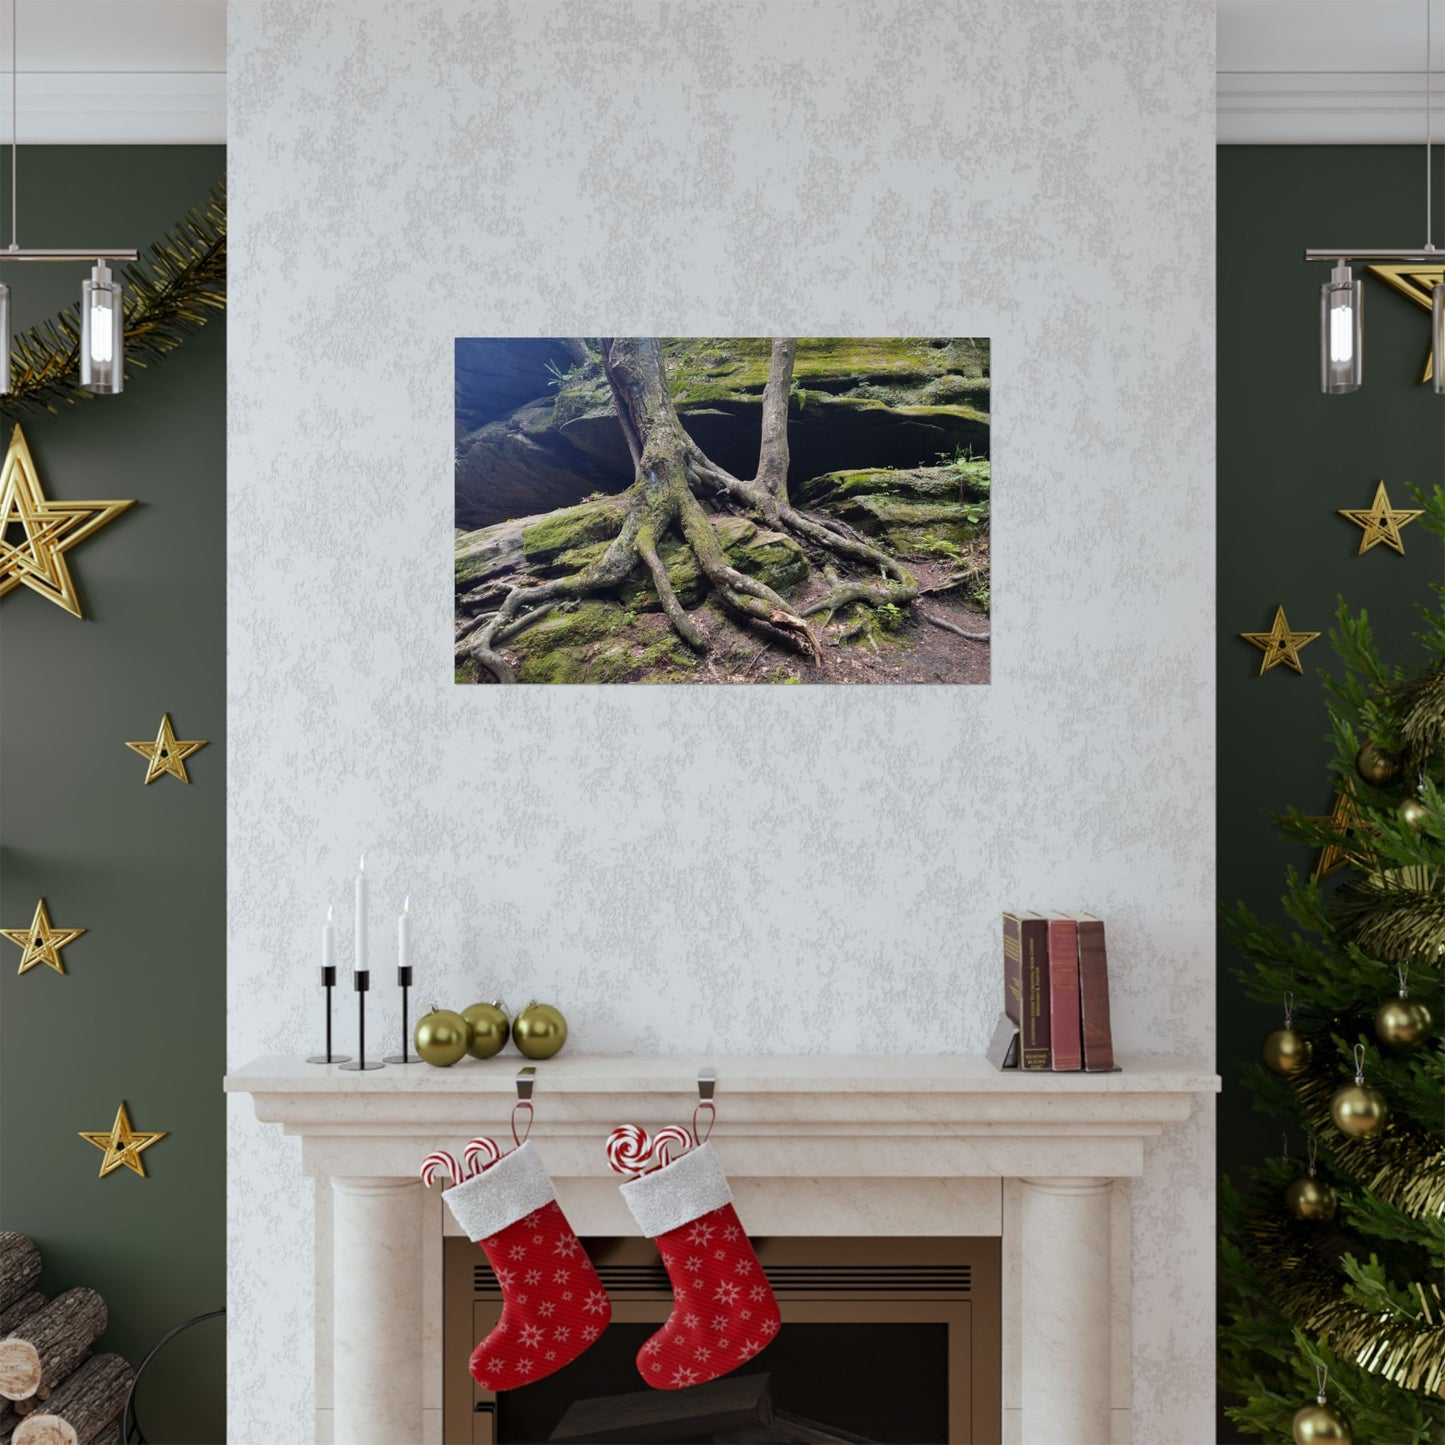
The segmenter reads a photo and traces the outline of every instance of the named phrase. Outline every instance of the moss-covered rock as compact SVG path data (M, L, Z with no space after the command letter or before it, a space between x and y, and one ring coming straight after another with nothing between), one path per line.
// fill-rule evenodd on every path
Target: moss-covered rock
M985 459L968 459L934 467L892 470L872 468L850 469L813 477L796 488L801 504L845 521L902 557L952 557L971 540L988 533L989 462Z
M618 603L600 599L589 599L560 608L521 632L506 645L518 660L518 679L524 683L676 682L698 667L698 660L661 616L642 617Z
M536 518L529 518L521 534L521 549L527 561L536 564L545 564L582 545L612 539L620 531L625 512L624 503L615 497L607 497L552 512Z

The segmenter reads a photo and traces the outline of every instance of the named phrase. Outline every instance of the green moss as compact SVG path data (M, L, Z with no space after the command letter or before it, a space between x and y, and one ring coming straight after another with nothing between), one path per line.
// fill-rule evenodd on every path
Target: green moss
M601 540L610 540L620 529L625 513L625 504L618 498L605 498L545 514L522 532L522 551L529 562L547 562L574 548Z
M518 658L518 679L524 683L598 683L675 681L698 666L697 660L661 616L641 618L614 602L591 598L571 607L561 609L516 636L506 647Z

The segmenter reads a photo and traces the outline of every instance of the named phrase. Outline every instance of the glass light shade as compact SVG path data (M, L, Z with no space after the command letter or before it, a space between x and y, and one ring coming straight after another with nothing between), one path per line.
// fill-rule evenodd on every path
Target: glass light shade
M1363 327L1363 282L1353 278L1349 265L1342 262L1334 267L1330 279L1321 289L1321 390L1328 394L1342 394L1358 390L1362 383Z
M10 358L11 340L10 317L10 293L8 285L0 282L0 394L9 393L12 388Z
M1432 293L1432 345L1433 385L1435 393L1445 395L1445 281L1434 286Z
M110 271L104 262L97 262L90 277L82 286L82 330L80 352L80 386L96 394L119 394L123 389L124 353L124 320L121 285L111 279Z

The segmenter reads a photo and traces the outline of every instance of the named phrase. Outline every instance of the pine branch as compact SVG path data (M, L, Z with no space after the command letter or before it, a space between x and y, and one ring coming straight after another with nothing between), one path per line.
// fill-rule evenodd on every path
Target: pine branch
M124 299L125 379L166 356L226 305L226 200L224 187L217 187L203 205L194 209L123 273ZM77 386L81 333L80 302L15 338L12 347L12 388L7 399L15 412L51 411L93 396Z

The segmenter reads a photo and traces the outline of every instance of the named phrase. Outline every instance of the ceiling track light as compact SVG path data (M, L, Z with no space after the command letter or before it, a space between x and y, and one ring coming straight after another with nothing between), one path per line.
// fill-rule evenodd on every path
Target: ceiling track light
M88 248L21 248L18 243L18 80L17 15L18 0L11 0L11 239L9 247L0 251L0 263L91 263L91 277L82 283L80 366L79 386L101 396L121 393L124 383L124 310L121 284L112 278L108 261L136 261L136 249ZM0 281L0 393L9 394L12 388L10 287Z
M1353 277L1351 262L1418 264L1445 263L1445 251L1437 250L1432 241L1432 148L1433 144L1432 47L1432 0L1425 0L1425 247L1418 249L1347 249L1309 248L1303 254L1307 262L1333 262L1330 279L1321 288L1321 319L1320 352L1321 390L1327 394L1343 394L1359 390L1363 380L1363 283ZM1445 275L1432 287L1431 334L1434 360L1433 385L1435 393L1445 396Z

